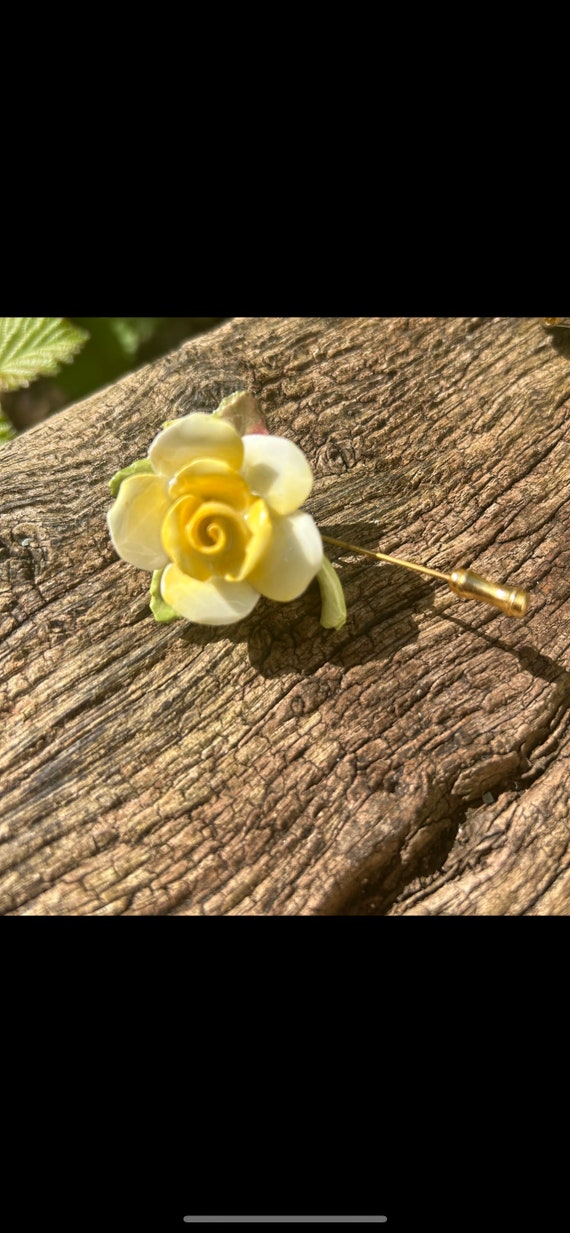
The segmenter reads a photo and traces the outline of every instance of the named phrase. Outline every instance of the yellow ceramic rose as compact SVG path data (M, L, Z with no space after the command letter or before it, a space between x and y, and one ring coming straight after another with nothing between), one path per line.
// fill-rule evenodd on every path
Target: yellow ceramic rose
M146 460L120 474L114 489L118 496L107 517L115 551L129 564L155 573L154 589L167 607L159 620L178 615L198 624L227 625L247 617L262 596L279 601L290 601L302 594L323 566L323 549L320 533L311 516L300 508L312 489L312 473L304 453L290 440L257 432L241 436L231 422L221 416L195 412L168 424L153 441Z

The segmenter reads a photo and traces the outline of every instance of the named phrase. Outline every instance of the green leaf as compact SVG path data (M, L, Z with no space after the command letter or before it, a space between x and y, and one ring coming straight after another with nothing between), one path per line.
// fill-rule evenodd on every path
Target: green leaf
M150 607L157 622L162 623L167 623L177 619L181 619L179 614L166 603L161 596L160 585L163 570L160 569L153 572L150 589Z
M16 431L0 405L0 446L16 436Z
M38 376L52 376L58 372L61 363L70 363L73 357L88 339L87 332L60 318L36 318L0 317L0 391L26 387Z
M343 589L338 575L327 558L323 557L322 565L317 575L317 579L321 592L322 606L320 622L324 628L338 630L343 627L347 619L347 612Z
M132 475L136 474L153 473L153 468L149 458L145 458L136 461L116 473L109 482L109 486L113 497L117 497L122 481Z

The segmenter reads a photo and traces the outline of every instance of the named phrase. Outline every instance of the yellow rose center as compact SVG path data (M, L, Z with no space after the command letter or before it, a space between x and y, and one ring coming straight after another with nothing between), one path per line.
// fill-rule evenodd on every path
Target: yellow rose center
M217 575L231 581L244 580L262 558L271 542L272 528L269 511L264 501L252 493L241 476L226 465L217 463L209 471L207 462L200 461L185 468L172 479L170 490L173 500L162 527L162 543L169 557L183 572L200 581Z
M204 502L192 516L186 526L185 531L188 547L194 551L212 556L243 555L248 535L247 525L244 517L225 504L213 502Z

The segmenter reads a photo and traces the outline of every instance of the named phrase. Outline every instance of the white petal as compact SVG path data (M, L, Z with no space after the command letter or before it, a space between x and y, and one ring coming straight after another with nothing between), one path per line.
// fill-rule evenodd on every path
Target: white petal
M261 594L273 600L284 602L294 599L303 593L320 568L323 556L323 547L319 531L310 514L299 511L286 517L273 519L273 538L270 549L259 566L249 576L248 580Z
M241 439L230 423L202 412L197 412L181 418L159 433L150 447L149 458L156 472L169 477L174 475L185 466L197 459L209 458L222 461L238 471L244 454Z
M152 571L162 568L169 560L162 546L161 533L162 524L171 503L166 480L161 476L149 474L132 475L123 481L116 500L107 516L111 539L118 554L127 562L141 569Z
M161 585L162 598L177 612L188 620L198 624L217 625L232 624L249 615L259 600L259 593L246 582L229 582L220 578L213 578L206 581L198 581L185 574L174 564L170 564L163 572Z
M312 488L313 478L310 466L305 456L298 446L288 439L269 435L253 434L242 437L244 454L241 472L252 492L264 498L272 511L281 515L287 515L298 509L307 498Z

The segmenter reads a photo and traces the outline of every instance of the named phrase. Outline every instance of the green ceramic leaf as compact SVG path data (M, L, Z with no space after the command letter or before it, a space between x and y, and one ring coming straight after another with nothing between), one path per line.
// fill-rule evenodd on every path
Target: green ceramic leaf
M136 461L125 468L121 469L113 476L109 482L109 486L113 497L117 497L122 481L132 475L137 474L152 473L153 469L149 459L145 458Z
M150 589L150 607L157 622L162 623L167 623L177 619L181 619L179 614L166 603L161 596L160 587L161 577L164 570L160 569L153 572Z
M338 630L343 627L347 619L347 612L343 589L340 578L327 558L323 556L323 561L317 577L321 592L322 606L320 622L324 628Z

